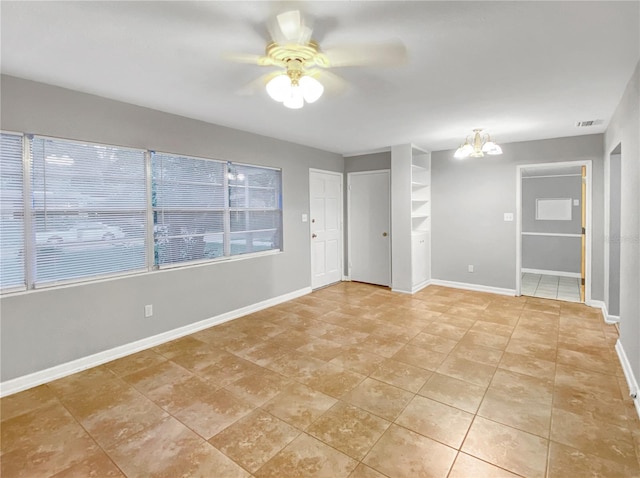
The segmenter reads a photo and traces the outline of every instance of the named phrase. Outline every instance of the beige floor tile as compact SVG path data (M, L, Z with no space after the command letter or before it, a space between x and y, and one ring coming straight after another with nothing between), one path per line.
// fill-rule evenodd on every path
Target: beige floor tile
M256 406L262 405L292 384L292 381L281 375L266 369L262 369L246 376L224 387L236 396Z
M431 376L432 372L418 367L391 359L384 362L377 370L373 372L370 376L375 379L400 388L416 394Z
M290 424L300 429L304 430L314 421L335 404L337 400L325 394L301 384L294 384L284 390L262 406L263 409Z
M456 456L455 450L431 439L396 425L391 425L365 458L363 463L391 478L418 477L446 477Z
M415 396L396 420L395 423L454 448L459 449L475 415L421 396Z
M392 421L398 416L414 395L406 391L371 378L367 378L351 391L344 396L343 400L351 404L361 408L387 420Z
M4 421L29 412L51 405L57 401L55 395L47 385L40 385L40 386L12 395L0 399L0 420Z
M449 339L445 337L422 332L412 339L409 343L409 345L420 347L437 352L447 354L452 351L458 342L455 340Z
M457 456L448 478L517 478L517 475L461 452Z
M351 474L350 474L348 478L387 478L386 476L375 470L361 463L360 463Z
M124 478L125 476L117 467L114 463L103 451L100 451L84 460L52 476L52 478L78 478L83 477L94 478Z
M525 397L515 397L507 392L489 387L484 397L481 405L477 413L480 416L539 436L545 438L549 438L549 433L551 417L551 401L538 401L534 399L528 399Z
M106 450L112 459L128 478L142 478L153 477L172 478L178 476L222 476L230 478L248 478L249 474L227 457L192 431L173 418L169 417L153 427L149 428Z
M362 459L389 426L390 422L344 402L338 402L307 429L307 433L311 435L351 457L359 461Z
M502 350L476 345L472 345L468 343L464 343L464 338L453 350L450 355L471 361L493 366L497 365L500 361L503 355Z
M509 297L430 285L412 296L365 284L344 282L94 368L0 400L0 475L13 477L160 476L195 476L246 477L255 470L254 476L317 476L367 478L434 476L454 478L524 476L543 476L548 463L549 476L640 476L637 457L640 453L640 423L616 352L617 328L603 325L601 311L579 304L526 297ZM547 464L548 436L553 440ZM234 459L207 442L209 438ZM466 430L461 452L455 452Z
M461 451L487 462L516 474L528 477L544 477L547 463L548 440L480 417L476 417L463 444Z
M385 357L372 353L368 352L357 346L353 346L349 347L345 347L343 352L338 355L329 362L360 374L368 375L377 369L381 363L385 361Z
M258 409L239 420L209 440L209 442L248 471L254 472L264 464L302 432L265 411Z
M349 370L338 364L329 362L314 371L307 379L300 380L305 384L312 388L332 397L339 398L354 388L366 378L365 375Z
M454 407L470 413L476 413L477 410L486 392L486 386L482 386L476 385L444 375L438 373L434 373L424 386L420 390L418 394L426 397Z
M433 371L437 369L447 356L446 354L410 345L406 345L391 357L395 360L413 365L426 370Z
M315 438L303 433L268 462L254 474L256 478L274 478L293 477L316 478L347 478L357 465L357 461L323 443Z
M588 454L574 448L557 443L551 441L550 448L548 478L565 478L569 476L624 477L640 477L640 470L637 465L627 465Z
M635 447L632 435L628 429L597 420L587 418L583 415L579 415L554 408L552 413L551 440L577 449L585 453L594 455L604 459L618 462L627 466L638 466L638 461L635 454Z
M445 375L465 381L481 386L487 386L491 380L496 370L496 366L487 365L454 356L450 356L435 370L440 374Z

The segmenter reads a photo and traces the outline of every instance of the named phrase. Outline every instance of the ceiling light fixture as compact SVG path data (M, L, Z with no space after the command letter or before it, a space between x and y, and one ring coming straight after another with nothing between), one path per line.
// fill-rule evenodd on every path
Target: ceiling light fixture
M483 129L474 129L473 139L469 136L466 138L464 144L459 147L453 156L458 159L463 159L469 157L482 157L486 154L491 155L498 155L502 154L502 150L500 146L491 140L490 136L486 133L482 133Z
M297 109L302 108L305 102L312 103L318 100L322 95L324 91L323 85L316 79L306 74L303 69L303 61L299 59L289 59L286 63L286 73L280 74L269 81L266 86L266 90L270 97L276 101L283 103L286 108Z

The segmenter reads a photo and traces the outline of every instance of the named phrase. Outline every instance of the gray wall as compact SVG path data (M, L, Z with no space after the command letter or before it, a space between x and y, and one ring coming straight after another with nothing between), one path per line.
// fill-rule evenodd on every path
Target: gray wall
M566 161L589 160L593 161L593 202L592 299L603 300L603 247L604 242L603 209L603 135L599 134L516 143L501 144L504 154L500 156L486 156L480 159L457 160L453 158L454 151L432 152L432 278L437 279L510 289L515 289L516 273L516 222L505 222L502 215L506 212L516 213L516 165ZM468 264L474 265L475 273L467 273Z
M2 75L1 82L2 107L1 119L2 129L200 156L282 168L283 196L284 252L276 255L154 272L112 280L13 294L2 298L1 372L0 379L4 381L115 347L310 286L310 260L308 224L301 222L301 215L309 210L309 167L343 172L345 160L339 155L73 91ZM154 304L153 318L143 319L144 304Z
M344 242L345 246L344 275L348 275L348 263L349 259L348 254L348 220L347 199L348 195L347 182L347 174L351 172L357 172L383 170L391 170L391 151L367 154L355 156L349 156L344 158L344 185L343 189L344 193Z
M630 362L636 380L640 382L640 61L607 128L605 136L604 159L609 161L609 155L617 146L621 144L621 225L620 248L620 341Z
M522 177L522 232L581 234L581 206L572 206L572 219L567 221L536 220L536 199L543 198L568 198L581 200L582 181L580 176L563 176L559 177ZM581 271L581 238L549 236L530 236L522 234L522 268L577 273Z
M606 236L609 247L609 290L607 308L609 314L615 316L619 316L620 312L620 245L621 223L621 154L611 154L609 160L610 183L609 212L609 229Z
M534 236L522 235L522 269L534 269L546 271L574 273L580 274L581 270L581 238L573 237L543 236Z

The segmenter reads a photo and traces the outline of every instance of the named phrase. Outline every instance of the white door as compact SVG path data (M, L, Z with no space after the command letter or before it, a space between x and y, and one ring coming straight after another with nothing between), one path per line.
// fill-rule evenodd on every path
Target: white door
M342 173L335 173L310 170L310 217L312 288L316 289L340 281L342 276Z
M391 283L390 202L390 175L389 170L360 173L348 173L349 203L349 256L350 276L351 280L387 286Z

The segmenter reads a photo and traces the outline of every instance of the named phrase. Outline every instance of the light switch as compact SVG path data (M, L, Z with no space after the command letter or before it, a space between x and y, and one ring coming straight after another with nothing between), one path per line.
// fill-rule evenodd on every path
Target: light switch
M512 213L504 213L504 221L506 222L510 222L514 220L514 214Z
M580 204L580 200L578 199L574 199L573 202L573 206L579 206Z
M302 214L302 222L307 222L308 220L308 215L306 214Z

